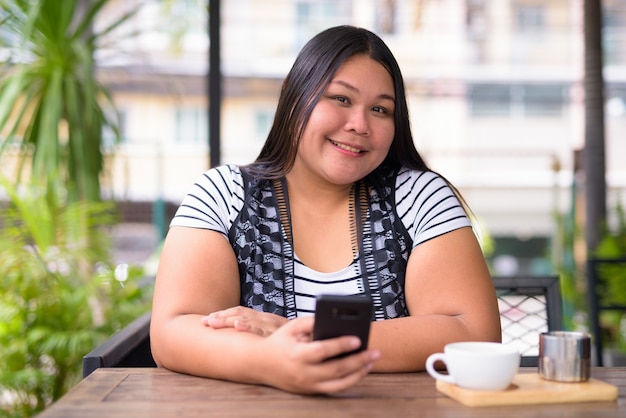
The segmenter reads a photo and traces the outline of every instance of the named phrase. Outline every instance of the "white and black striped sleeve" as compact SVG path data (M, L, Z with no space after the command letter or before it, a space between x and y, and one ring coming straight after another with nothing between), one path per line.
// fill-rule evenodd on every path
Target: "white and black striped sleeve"
M241 173L238 167L233 165L224 165L208 170L199 177L183 200L172 221L170 226L182 226L214 230L227 236L233 221L239 212L243 204L243 185Z
M396 208L397 212L413 240L413 247L419 244L438 236L462 227L472 226L461 204L447 183L436 173L402 169L396 180Z

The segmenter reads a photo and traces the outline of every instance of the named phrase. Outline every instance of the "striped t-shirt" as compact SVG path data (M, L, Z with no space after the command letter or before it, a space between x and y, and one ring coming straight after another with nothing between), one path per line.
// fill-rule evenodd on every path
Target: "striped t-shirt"
M458 200L449 186L439 175L431 172L401 169L396 179L395 190L396 211L413 242L413 248L423 242L461 227L470 226L470 222ZM206 171L196 182L182 202L170 226L181 226L214 230L224 235L227 240L229 231L244 204L244 188L242 175L239 167L234 165L225 165ZM315 309L315 297L320 293L335 294L362 294L364 289L359 267L359 255L354 259L351 264L336 272L322 273L309 268L301 262L295 253L294 278L294 288L296 296L296 307L298 316L311 315Z

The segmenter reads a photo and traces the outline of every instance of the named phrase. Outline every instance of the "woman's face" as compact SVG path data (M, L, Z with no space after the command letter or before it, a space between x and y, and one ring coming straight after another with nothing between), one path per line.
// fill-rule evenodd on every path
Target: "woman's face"
M385 160L395 134L394 115L395 98L393 81L389 73L381 64L365 55L358 55L349 59L340 67L315 106L304 130L295 161L291 172L317 176L320 180L339 185L347 185L361 179L378 167Z

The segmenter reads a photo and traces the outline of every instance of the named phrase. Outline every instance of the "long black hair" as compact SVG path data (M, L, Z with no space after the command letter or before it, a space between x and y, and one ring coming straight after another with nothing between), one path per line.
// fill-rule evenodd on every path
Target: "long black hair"
M395 127L395 135L388 154L383 164L393 167L405 166L412 169L429 170L428 166L415 148L411 131L404 82L398 63L392 53L382 39L369 30L346 25L326 29L311 39L301 50L283 83L273 124L266 141L256 161L247 168L257 176L265 178L278 178L283 176L290 170L294 163L300 139L313 109L327 86L340 66L347 60L356 55L365 55L378 62L386 68L394 83L395 103L394 121Z

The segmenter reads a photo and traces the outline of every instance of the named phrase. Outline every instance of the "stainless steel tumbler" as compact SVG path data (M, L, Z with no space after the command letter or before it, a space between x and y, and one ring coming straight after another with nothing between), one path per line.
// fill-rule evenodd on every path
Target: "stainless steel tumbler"
M562 382L583 382L588 380L590 376L590 352L591 348L590 337L588 334L580 332L564 331L554 331L540 334L539 348L538 373L543 379Z

